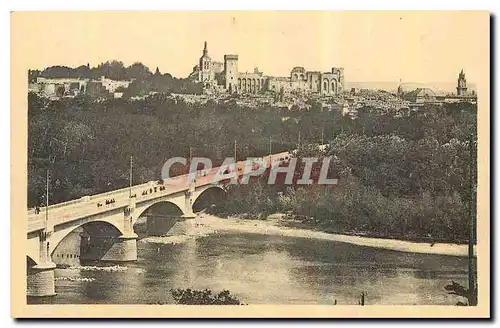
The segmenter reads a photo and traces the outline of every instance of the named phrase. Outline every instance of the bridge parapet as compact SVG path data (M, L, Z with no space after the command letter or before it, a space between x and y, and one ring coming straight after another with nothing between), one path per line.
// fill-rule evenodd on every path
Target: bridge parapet
M49 205L48 207L49 211L50 209L54 209L70 205L81 203L85 201L84 198L85 196L83 197L65 202ZM35 210L36 209L32 208L28 210L28 214L35 214ZM40 209L42 212L45 208L46 207L41 207Z

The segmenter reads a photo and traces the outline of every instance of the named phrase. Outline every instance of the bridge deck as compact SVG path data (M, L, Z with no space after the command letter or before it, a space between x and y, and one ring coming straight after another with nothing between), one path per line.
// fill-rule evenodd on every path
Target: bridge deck
M49 220L53 226L90 216L106 212L112 209L121 208L126 208L130 203L129 194L131 189L127 188L90 196L86 196L79 199L49 206L48 211ZM151 188L162 186L156 182L150 182L138 185L132 186L131 190L131 194L136 195L135 200L138 203L174 194L185 191L189 189L187 174L168 179L164 181L165 190L153 192L142 196L142 192ZM28 233L31 232L44 229L46 217L46 208L42 207L39 214L35 214L34 209L28 210ZM216 167L206 171L204 175L197 175L195 181L195 187L205 186L212 183L220 167ZM236 163L237 168L236 172L238 176L243 175L244 160ZM271 155L272 159L290 156L289 151ZM270 162L270 156L261 157L269 168ZM115 202L106 206L105 201L113 198ZM177 185L175 182L181 181L184 179L182 184ZM99 202L103 206L98 206Z

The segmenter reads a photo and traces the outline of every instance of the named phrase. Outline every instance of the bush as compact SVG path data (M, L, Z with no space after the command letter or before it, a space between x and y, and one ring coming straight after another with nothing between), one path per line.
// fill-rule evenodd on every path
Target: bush
M194 290L187 288L189 289L174 289L170 290L171 293L174 299L177 304L188 305L243 305L240 301L230 294L229 290L224 290L219 293L214 295L211 290L207 289L203 290Z

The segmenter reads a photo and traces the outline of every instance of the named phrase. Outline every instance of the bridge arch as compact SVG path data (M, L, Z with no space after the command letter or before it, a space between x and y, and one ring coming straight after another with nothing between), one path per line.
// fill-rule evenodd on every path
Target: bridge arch
M136 233L140 235L153 236L159 236L167 234L179 220L183 220L184 212L179 205L171 201L165 200L159 200L161 201L152 202L140 207L140 210L136 210L133 216L133 228Z
M170 216L174 216L176 215L181 216L185 213L181 205L176 202L163 199L159 199L137 207L133 214L133 223L135 223L138 218L145 215L149 214L153 214Z
M98 231L95 229L100 229L100 231L105 231L112 232L118 236L124 233L122 226L119 224L123 222L114 221L112 216L109 220L105 219L101 220L94 220L87 222L83 222L77 225L72 225L71 228L66 228L56 229L49 239L49 254L53 254L60 244L67 237L71 234L79 230L84 229L91 229L94 231Z
M159 201L155 202L144 207L137 211L134 216L137 216L137 218L146 214L170 215L172 216L176 215L181 217L184 213L184 212L179 205L173 202L164 200Z
M192 208L194 213L199 212L213 205L222 204L225 202L227 196L227 192L222 186L218 185L210 185L196 192L192 199Z
M116 242L117 238L125 233L119 223L124 221L122 220L115 222L104 220L95 220L79 224L66 229L56 230L48 240L48 249L50 257L54 263L59 264L77 265L81 263L81 260L100 260L111 248Z

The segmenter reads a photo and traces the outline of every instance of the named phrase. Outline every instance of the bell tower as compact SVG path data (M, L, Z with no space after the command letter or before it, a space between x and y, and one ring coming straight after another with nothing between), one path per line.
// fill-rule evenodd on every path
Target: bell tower
M457 82L457 94L458 96L462 96L467 94L467 85L465 75L463 68L459 74Z
M205 40L204 44L203 55L200 57L199 62L199 76L198 80L201 82L207 82L213 80L212 68L212 64L211 59L208 54L207 42Z

